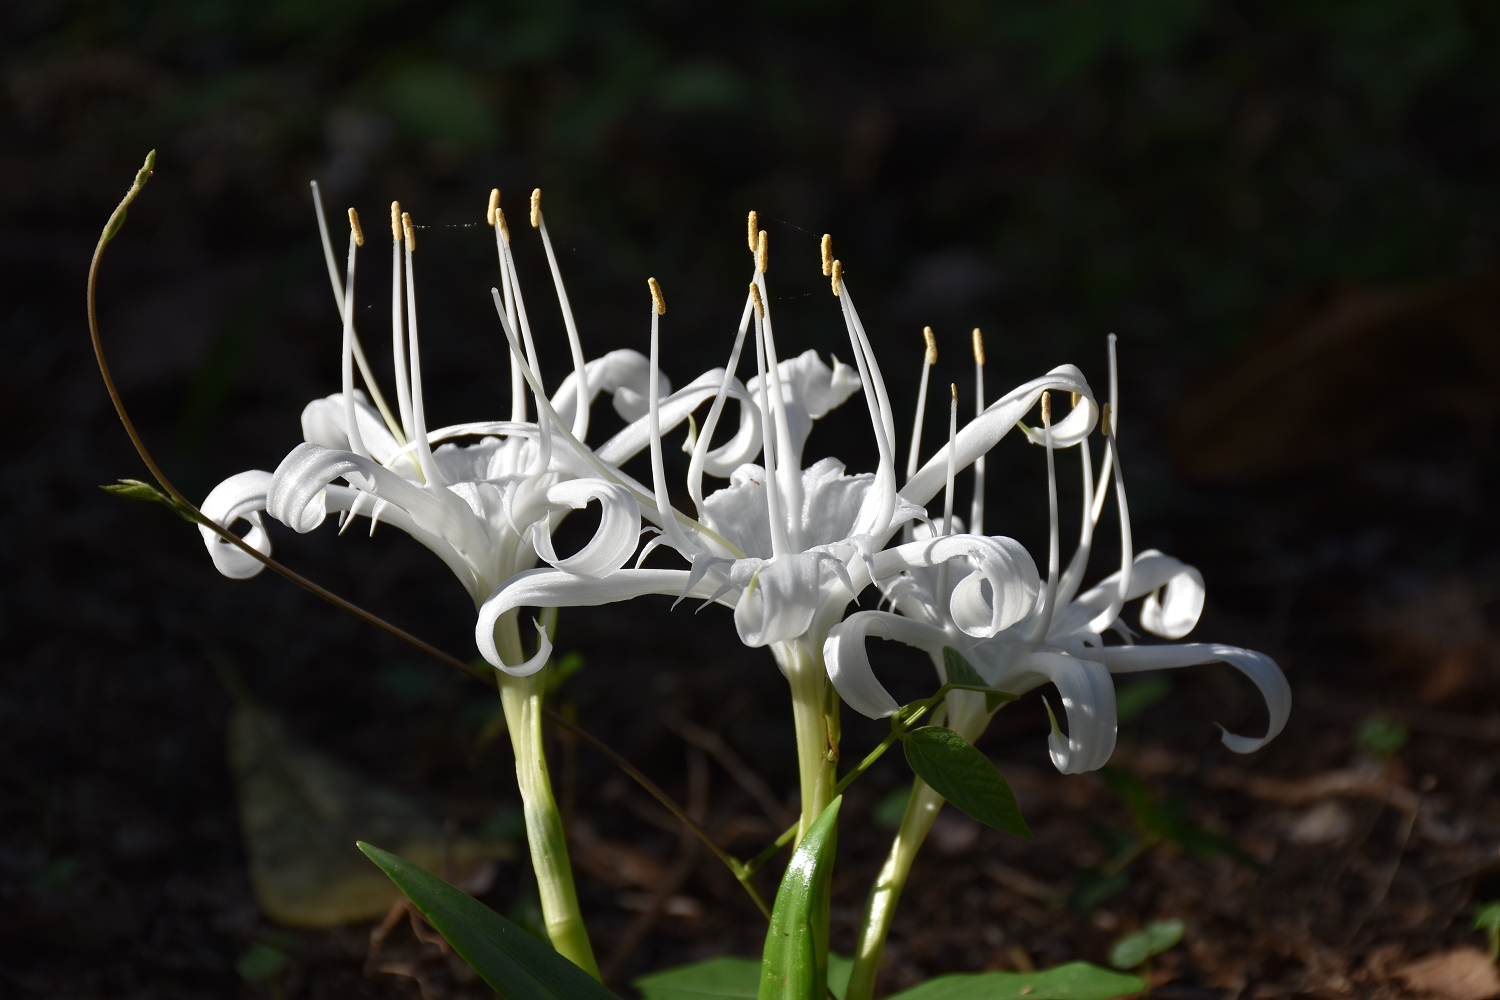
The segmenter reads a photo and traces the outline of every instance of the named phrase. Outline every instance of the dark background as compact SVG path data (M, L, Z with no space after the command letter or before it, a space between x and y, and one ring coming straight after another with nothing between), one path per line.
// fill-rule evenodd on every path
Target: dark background
M125 396L154 451L190 496L245 468L272 468L298 439L301 406L337 389L339 329L323 273L306 182L320 178L332 214L359 207L378 253L365 257L359 316L382 373L385 205L398 197L423 228L417 262L430 424L505 414L509 375L488 299L496 268L482 207L492 185L504 190L549 386L567 371L566 349L523 203L539 184L588 355L648 344L646 276L664 285L663 368L679 384L726 358L748 273L743 218L754 207L771 237L771 291L783 357L811 347L850 359L842 323L817 264L817 235L830 231L885 370L901 428L909 426L924 323L939 336L938 388L953 380L971 407L968 329L986 330L990 395L1069 361L1105 389L1104 334L1120 335L1123 446L1138 548L1160 547L1204 569L1211 604L1196 637L1253 646L1278 657L1299 694L1291 728L1252 766L1294 775L1349 762L1351 721L1382 705L1416 729L1404 773L1432 773L1472 831L1460 850L1493 856L1492 743L1453 736L1453 722L1497 708L1493 505L1500 151L1500 11L1490 4L1388 0L1249 4L1191 0L718 5L669 2L443 3L10 2L0 12L0 418L9 432L0 502L0 663L0 981L19 996L157 996L417 994L408 980L361 978L358 932L275 937L249 896L222 736L230 704L208 662L231 661L293 733L473 830L513 800L506 748L472 751L487 695L275 578L233 583L215 574L193 532L165 512L102 495L96 485L141 473L94 370L83 313L85 275L94 240L148 148L158 149L157 173L107 256L100 285L101 327ZM766 652L741 649L726 614L646 603L564 614L559 648L583 651L588 665L570 689L583 721L680 793L683 743L659 722L663 705L718 727L781 795L796 786L783 686ZM395 532L336 540L330 527L303 538L275 531L279 555L324 583L461 656L472 655L470 605L438 561ZM1480 865L1423 906L1355 924L1324 897L1285 906L1285 924L1356 971L1381 941L1467 941L1462 907L1487 890ZM1264 714L1229 672L1198 670L1144 718L1142 739L1191 761L1223 762L1210 718L1253 731ZM892 984L992 962L994 938L973 935L954 890L910 899L901 921L954 927L945 945L895 937ZM988 527L1045 552L1045 491L1040 453L1007 439L991 461ZM754 912L731 900L697 926L670 919L624 962L630 975L695 956L757 948ZM984 747L1060 787L1095 787L1045 771L1044 719L1035 696L1003 714ZM600 800L609 765L582 756L578 807L611 836L667 858L676 841ZM1045 963L1102 957L1108 927L1067 915L1009 934ZM835 453L857 472L875 465L864 405L856 399L815 432L806 457ZM1299 982L1317 962L1259 937L1241 981ZM294 957L287 982L243 984L233 965L253 940L275 940ZM601 953L625 932L609 888L582 880ZM918 882L975 885L982 851L932 861ZM1236 832L1275 827L1264 806L1198 799ZM1072 860L1041 845L1014 863L1064 879ZM915 654L880 652L916 695L927 674ZM1149 878L1120 913L1127 924L1164 906ZM905 780L904 764L886 762L855 807ZM1355 873L1341 891L1363 901L1361 840L1339 854ZM883 845L849 836L853 873L875 865ZM863 874L843 885L844 941L866 887ZM490 901L510 906L526 875L508 866ZM1221 985L1199 953L1184 979ZM879 735L850 719L851 750Z

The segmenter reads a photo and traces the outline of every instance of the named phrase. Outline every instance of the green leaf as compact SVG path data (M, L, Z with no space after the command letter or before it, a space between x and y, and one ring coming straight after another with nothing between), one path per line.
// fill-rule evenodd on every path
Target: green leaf
M1074 873L1074 884L1068 900L1069 907L1076 912L1086 914L1092 913L1101 903L1126 888L1129 882L1129 870L1123 870L1107 876L1094 869L1080 869Z
M1492 901L1475 905L1473 924L1473 929L1500 929L1500 901Z
M748 958L726 956L652 973L635 979L632 983L644 1000L708 1000L712 998L753 998L757 996L761 962Z
M837 837L837 818L842 801L842 795L829 804L807 832L788 865L777 894L763 952L758 993L759 1000L825 1000L827 921L818 918L825 913Z
M642 995L643 1000L723 1000L727 998L755 998L758 992L761 963L752 959L726 956L649 974L636 979L631 983ZM853 965L852 958L830 953L828 957L828 988L837 1000L844 1000Z
M186 521L196 524L200 520L191 511L151 484L135 479L121 479L115 484L106 485L99 487L106 492L129 499L160 503L171 509Z
M561 657L559 661L550 668L546 681L546 692L549 696L555 694L562 684L584 667L584 658L582 652L572 651Z
M1011 788L990 760L957 733L943 727L927 726L912 731L905 742L906 758L913 771L952 804L976 820L1025 839L1031 839L1032 834L1023 819Z
M1111 946L1108 957L1111 965L1119 969L1135 968L1153 956L1161 953L1176 945L1182 939L1185 924L1178 917L1165 920L1152 921L1138 931L1121 937Z
M946 645L943 649L944 661L948 683L964 688L976 688L984 690L986 701L986 711L992 712L1005 702L1016 700L1017 696L991 687L959 651Z
M401 858L361 841L357 847L390 877L454 949L504 1000L619 1000L615 994L524 929L469 896Z
M880 829L895 830L901 823L910 800L912 789L910 785L904 785L890 792L879 800L872 811L871 818Z
M1147 987L1140 977L1114 972L1083 962L1075 962L1040 972L1023 973L1015 972L965 973L941 976L893 996L888 1000L1103 1000L1140 993Z

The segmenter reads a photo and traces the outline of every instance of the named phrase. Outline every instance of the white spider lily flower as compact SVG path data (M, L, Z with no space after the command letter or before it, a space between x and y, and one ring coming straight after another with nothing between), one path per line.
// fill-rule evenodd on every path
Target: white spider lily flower
M1167 639L1181 639L1196 625L1206 599L1202 576L1196 569L1154 549L1132 556L1128 510L1116 447L1117 409L1114 340L1110 337L1111 405L1107 408L1106 453L1096 491L1087 440L1077 440L1084 472L1084 514L1078 551L1059 580L1056 491L1050 453L1056 445L1048 420L1040 430L1027 429L1027 436L1048 449L1051 522L1049 577L1045 586L1017 560L1016 592L1034 594L1034 605L1005 629L980 636L958 619L960 585L945 587L937 570L909 569L883 585L885 596L899 613L872 611L857 612L831 630L824 653L831 679L844 700L867 717L887 717L900 707L872 673L864 644L868 637L891 639L927 651L944 681L943 647L953 647L964 655L990 686L1019 695L1050 682L1056 686L1068 720L1068 735L1062 734L1054 719L1048 745L1055 766L1064 773L1078 773L1103 767L1113 753L1117 731L1113 674L1225 662L1240 670L1258 687L1268 706L1269 722L1264 738L1222 733L1223 743L1234 752L1247 753L1261 748L1282 730L1290 712L1290 688L1277 664L1262 653L1215 643L1134 646L1118 615L1127 601L1143 598L1139 621L1142 630ZM1122 568L1078 595L1112 470L1121 517ZM949 724L972 741L982 732L990 717L980 696L956 691L950 700ZM1128 644L1106 646L1101 635L1107 630L1120 631Z
M413 264L415 234L408 219L393 203L393 346L401 420L386 419L353 384L352 363L358 341L352 326L356 249L363 233L351 232L346 283L333 286L344 322L343 391L307 404L301 420L304 437L272 473L254 469L221 482L203 503L204 514L224 526L247 520L246 542L267 555L272 550L261 511L302 533L313 530L338 511L344 528L359 514L404 530L442 558L479 606L502 582L542 561L579 577L601 577L625 564L637 547L641 526L639 504L626 486L579 474L579 465L566 450L552 448L552 423L525 420L525 399L512 409L522 420L465 423L430 431L426 430ZM586 427L586 411L601 391L612 395L616 411L633 423L604 446L615 461L624 462L646 444L638 429L648 387L670 394L670 383L647 374L648 361L636 351L620 350L585 364L575 351L575 366L548 409L554 418ZM573 555L559 557L550 537L562 517L595 501L602 509L601 523L589 542ZM203 527L201 533L217 568L228 577L249 578L263 565ZM758 426L752 421L725 450L731 460L749 452L748 439L758 439ZM517 309L525 310L507 253L501 253L502 274ZM577 338L563 297L571 341ZM476 437L477 443L458 446L451 440ZM544 640L539 662L542 666L551 647Z

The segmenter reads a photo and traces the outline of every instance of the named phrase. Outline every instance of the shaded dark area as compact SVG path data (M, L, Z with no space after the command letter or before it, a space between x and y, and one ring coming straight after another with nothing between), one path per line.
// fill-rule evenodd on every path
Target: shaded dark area
M93 241L147 149L159 149L158 172L105 261L101 323L127 401L157 455L192 496L243 468L272 468L298 439L301 406L338 388L338 327L318 252L307 181L319 177L335 212L352 203L377 233L394 197L423 225L418 266L428 407L434 425L498 416L508 404L503 347L489 304L495 249L481 219L488 189L503 188L550 386L569 366L540 248L520 221L525 195L541 185L587 354L647 345L648 274L665 287L664 369L679 384L725 359L744 296L744 211L757 208L771 236L771 284L783 357L810 347L848 357L841 320L818 269L817 234L832 232L906 428L926 323L940 340L936 384L972 385L967 330L986 330L991 394L1070 361L1103 387L1106 332L1120 334L1123 454L1138 548L1158 547L1203 569L1210 606L1193 637L1264 649L1285 668L1298 698L1286 733L1253 759L1228 754L1209 721L1254 732L1264 712L1228 669L1187 670L1122 733L1119 763L1203 830L1231 836L1259 867L1166 844L1147 850L1091 912L1066 902L1086 871L1103 871L1132 814L1099 777L1056 775L1036 694L1003 711L982 744L1014 783L1037 841L1006 839L948 810L919 860L890 947L886 991L944 971L1102 959L1113 937L1157 916L1187 920L1185 943L1156 963L1163 996L1399 996L1404 962L1484 937L1469 929L1471 903L1500 896L1496 745L1500 740L1500 538L1493 525L1500 362L1500 11L1485 3L1367 2L768 3L753 11L679 3L16 3L0 7L0 415L12 432L0 502L0 663L0 993L47 997L418 996L413 979L364 972L368 927L289 932L262 918L251 895L224 740L233 705L214 668L228 663L295 739L403 792L462 835L502 834L517 803L506 740L483 740L495 697L276 579L222 580L188 526L95 488L142 472L109 406L88 347L82 290ZM767 652L742 649L726 613L650 601L564 613L558 643L587 664L560 692L582 722L685 801L698 755L682 719L719 734L784 804L796 785L786 688ZM682 863L678 829L600 756L559 742L553 765L573 818L581 894L599 955L628 977L698 956L757 953L764 926L728 875L703 854ZM330 525L306 537L274 531L279 557L458 656L473 654L471 604L438 560L396 531L340 537ZM991 458L987 527L1044 552L1047 496L1040 453L1008 438ZM752 854L780 819L710 753L703 772L709 825ZM874 822L849 822L835 884L834 947L846 950L888 835ZM807 454L874 468L873 439L857 400L816 429ZM430 947L395 929L386 951L423 972L435 996L482 995ZM895 754L852 791L846 816L871 816L909 774ZM881 669L912 697L926 693L930 670L913 651L880 648ZM377 253L358 300L367 345L380 344L385 289ZM519 914L529 893L525 864L502 863L487 902ZM846 713L847 760L885 730ZM269 978L240 974L258 946L290 956ZM1411 733L1404 745L1359 727L1378 711Z

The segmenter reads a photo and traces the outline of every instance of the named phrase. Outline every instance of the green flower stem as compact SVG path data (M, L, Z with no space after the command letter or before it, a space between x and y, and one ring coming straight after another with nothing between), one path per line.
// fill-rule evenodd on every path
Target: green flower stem
M865 909L845 1000L870 1000L881 963L885 942L903 889L915 857L945 801L920 778L915 778L907 807L887 858L876 879Z
M837 742L839 734L837 700L830 690L820 648L814 650L800 640L782 646L778 654L791 686L795 736L798 754L801 809L795 842L799 843L834 797L838 756Z
M915 778L908 804L886 860L873 885L861 924L846 1000L870 1000L880 968L885 944L900 897L915 857L946 800L919 778ZM971 742L982 734L994 713L985 709L985 697L980 693L946 683L933 698L922 704L922 710L932 707L944 695L948 726ZM900 727L899 735L893 726L893 736L903 735L915 721L915 717Z
M581 915L569 859L563 822L553 793L546 761L542 727L543 707L547 673L545 669L523 678L497 671L501 700L513 747L531 857L538 884L542 912L548 935L556 951L597 979L599 971ZM515 612L502 616L496 626L497 646L505 662L514 663L525 661Z

